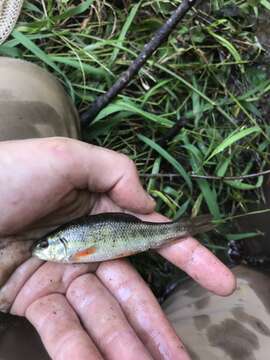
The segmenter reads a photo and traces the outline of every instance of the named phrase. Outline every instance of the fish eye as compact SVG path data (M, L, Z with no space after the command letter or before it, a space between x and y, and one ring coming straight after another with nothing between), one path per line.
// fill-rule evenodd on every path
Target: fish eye
M39 248L45 249L46 248L49 246L49 243L47 239L42 239L44 240L41 240L39 244L38 243Z

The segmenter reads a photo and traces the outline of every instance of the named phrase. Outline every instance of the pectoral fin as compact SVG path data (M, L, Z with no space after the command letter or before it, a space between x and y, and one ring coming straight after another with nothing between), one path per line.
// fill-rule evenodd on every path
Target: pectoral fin
M83 261L83 259L85 259L89 256L95 253L97 249L95 249L97 248L93 246L88 248L87 248L78 252L72 256L71 260L76 261Z

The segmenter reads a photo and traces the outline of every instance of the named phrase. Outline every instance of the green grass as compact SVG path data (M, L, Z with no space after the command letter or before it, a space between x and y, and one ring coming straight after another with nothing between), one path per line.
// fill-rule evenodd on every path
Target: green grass
M136 163L145 186L157 201L157 210L172 218L182 215L194 215L210 212L216 219L245 213L256 204L263 202L262 177L239 180L218 180L192 179L192 174L224 176L237 176L256 172L269 168L269 141L270 135L269 108L270 72L268 68L270 45L264 40L270 37L269 22L270 0L235 1L214 0L200 5L195 12L189 14L172 34L167 42L160 47L139 74L117 99L99 114L89 129L83 135L85 140L129 155ZM68 0L60 2L49 0L42 6L40 2L26 2L19 22L12 36L0 49L0 54L21 58L34 62L54 73L64 85L79 109L83 109L110 86L130 63L179 2L166 0L126 1L123 7L121 0L113 2L87 0L83 2ZM179 274L175 269L154 256L150 255L149 266L143 273L160 296L164 290ZM224 234L229 233L232 239L238 231L231 222L224 226L221 233L211 237L205 236L201 239L215 253L223 255L227 239ZM183 121L185 125L165 146L160 146L159 141L177 121ZM149 177L149 174L175 173L178 177ZM143 254L136 262L138 269L144 261Z

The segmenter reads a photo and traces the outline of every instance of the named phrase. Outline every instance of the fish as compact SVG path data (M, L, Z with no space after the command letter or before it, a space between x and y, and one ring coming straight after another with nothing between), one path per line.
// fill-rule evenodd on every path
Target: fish
M84 216L69 223L63 225L41 239L34 245L32 255L44 260L62 263L84 263L105 261L124 257L146 251L150 249L158 249L165 245L186 237L212 230L214 226L210 215L200 215L193 219L185 218L169 222L150 222L142 220L133 215L125 213L100 213L100 214Z

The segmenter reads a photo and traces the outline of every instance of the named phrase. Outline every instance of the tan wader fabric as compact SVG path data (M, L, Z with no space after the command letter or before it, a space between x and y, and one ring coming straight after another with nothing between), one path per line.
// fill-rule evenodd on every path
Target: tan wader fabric
M215 360L219 359L234 360L270 360L270 282L268 276L244 267L240 267L234 271L238 279L238 286L236 291L232 296L225 298L218 297L204 290L192 281L186 283L165 302L164 309L175 327L177 332L189 349L193 360ZM0 58L0 140L6 140L54 136L65 136L77 138L79 134L79 125L78 116L72 104L57 81L50 75L36 66L22 61ZM0 360L38 360L49 359L34 329L26 320L2 314L0 318Z
M58 136L78 138L79 134L79 118L74 106L66 94L58 81L51 75L37 66L28 62L2 57L0 57L0 140L9 140ZM29 242L23 241L8 242L6 247L2 249L0 256L0 286L2 286L14 269L29 257Z
M75 138L79 138L79 120L78 115L72 103L65 93L62 87L55 78L39 67L28 62L1 57L0 60L0 141L10 140L56 136L62 136ZM38 335L32 326L24 319L5 314L0 314L0 360L48 360L49 357L43 347ZM12 252L11 256L18 257L18 262L23 261L21 258L21 248L16 255L16 249L5 248L5 258L9 258L9 252ZM3 277L8 277L12 269L10 268L5 268ZM2 258L0 269L4 266Z
M231 296L223 298L212 294L202 288L194 282L189 281L185 284L166 301L163 307L167 315L181 338L187 347L193 360L270 360L270 279L268 273L267 275L241 265L233 270L237 278L237 289Z
M2 57L0 60L0 140L9 140L46 137L55 136L63 136L75 138L79 137L79 121L77 113L72 103L65 93L59 82L51 75L37 66L28 62Z

